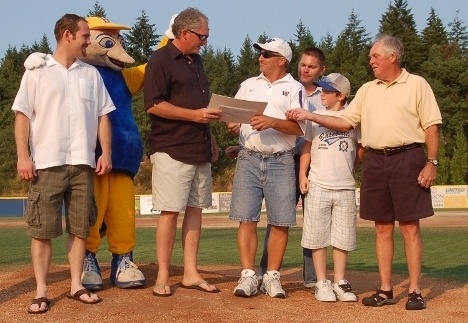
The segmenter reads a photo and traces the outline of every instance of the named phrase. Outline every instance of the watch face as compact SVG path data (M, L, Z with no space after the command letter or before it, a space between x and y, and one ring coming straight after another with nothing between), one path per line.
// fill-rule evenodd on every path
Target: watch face
M430 161L435 165L438 165L438 161L434 159L435 160Z

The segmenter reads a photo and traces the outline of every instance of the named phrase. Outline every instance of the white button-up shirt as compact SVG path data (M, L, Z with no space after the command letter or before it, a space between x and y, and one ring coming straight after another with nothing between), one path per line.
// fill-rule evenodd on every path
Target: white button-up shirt
M30 126L29 143L31 151L31 155L37 169L41 169L63 165L74 165L85 164L95 168L95 151L98 127L98 117L113 111L115 107L106 89L100 74L94 67L77 59L67 70L50 55L46 55L46 66L31 71L27 70L23 76L19 90L13 104L12 110L24 113L30 120Z

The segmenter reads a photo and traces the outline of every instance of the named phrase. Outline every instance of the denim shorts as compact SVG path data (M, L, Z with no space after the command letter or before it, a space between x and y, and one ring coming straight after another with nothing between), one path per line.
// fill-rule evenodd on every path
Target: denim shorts
M268 224L276 226L292 226L296 224L296 186L293 153L293 150L278 153L266 154L242 148L238 155L235 172L229 218L241 222L259 222L263 197L265 200Z

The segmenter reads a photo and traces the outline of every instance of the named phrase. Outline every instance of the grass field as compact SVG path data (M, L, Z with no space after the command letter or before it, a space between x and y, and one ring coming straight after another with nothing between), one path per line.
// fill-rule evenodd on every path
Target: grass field
M451 281L468 283L468 263L467 259L468 241L468 229L449 229L423 228L422 232L424 244L424 257L422 271L424 275ZM198 262L202 265L240 265L236 242L236 228L227 228L225 229L203 229ZM29 247L30 239L26 234L24 228L0 228L0 263L4 269L11 270L16 267L23 268L30 265L30 254ZM348 270L377 272L377 267L375 256L373 229L365 228L358 228L358 249L350 253ZM137 228L137 245L134 253L135 263L155 263L155 228ZM302 266L302 250L300 246L301 228L292 228L283 266L289 268ZM401 236L396 229L395 255L393 268L395 273L406 273L406 265ZM53 240L53 264L66 264L65 244L66 235ZM182 264L182 251L180 243L181 232L179 228L172 264L177 265ZM111 254L107 250L105 239L97 256L102 263L110 263ZM259 229L259 256L263 243L264 229Z

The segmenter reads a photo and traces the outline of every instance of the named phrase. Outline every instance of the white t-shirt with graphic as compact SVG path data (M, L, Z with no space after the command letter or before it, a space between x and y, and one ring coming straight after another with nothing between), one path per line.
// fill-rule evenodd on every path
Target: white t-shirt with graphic
M308 179L315 184L326 189L355 189L355 182L353 173L358 141L360 141L360 133L359 129L354 129L344 132L337 131L326 128L316 123L308 122L306 132L305 139L312 143L311 148L311 159L309 175ZM342 111L332 111L325 109L314 111L318 114L333 116L339 116Z

